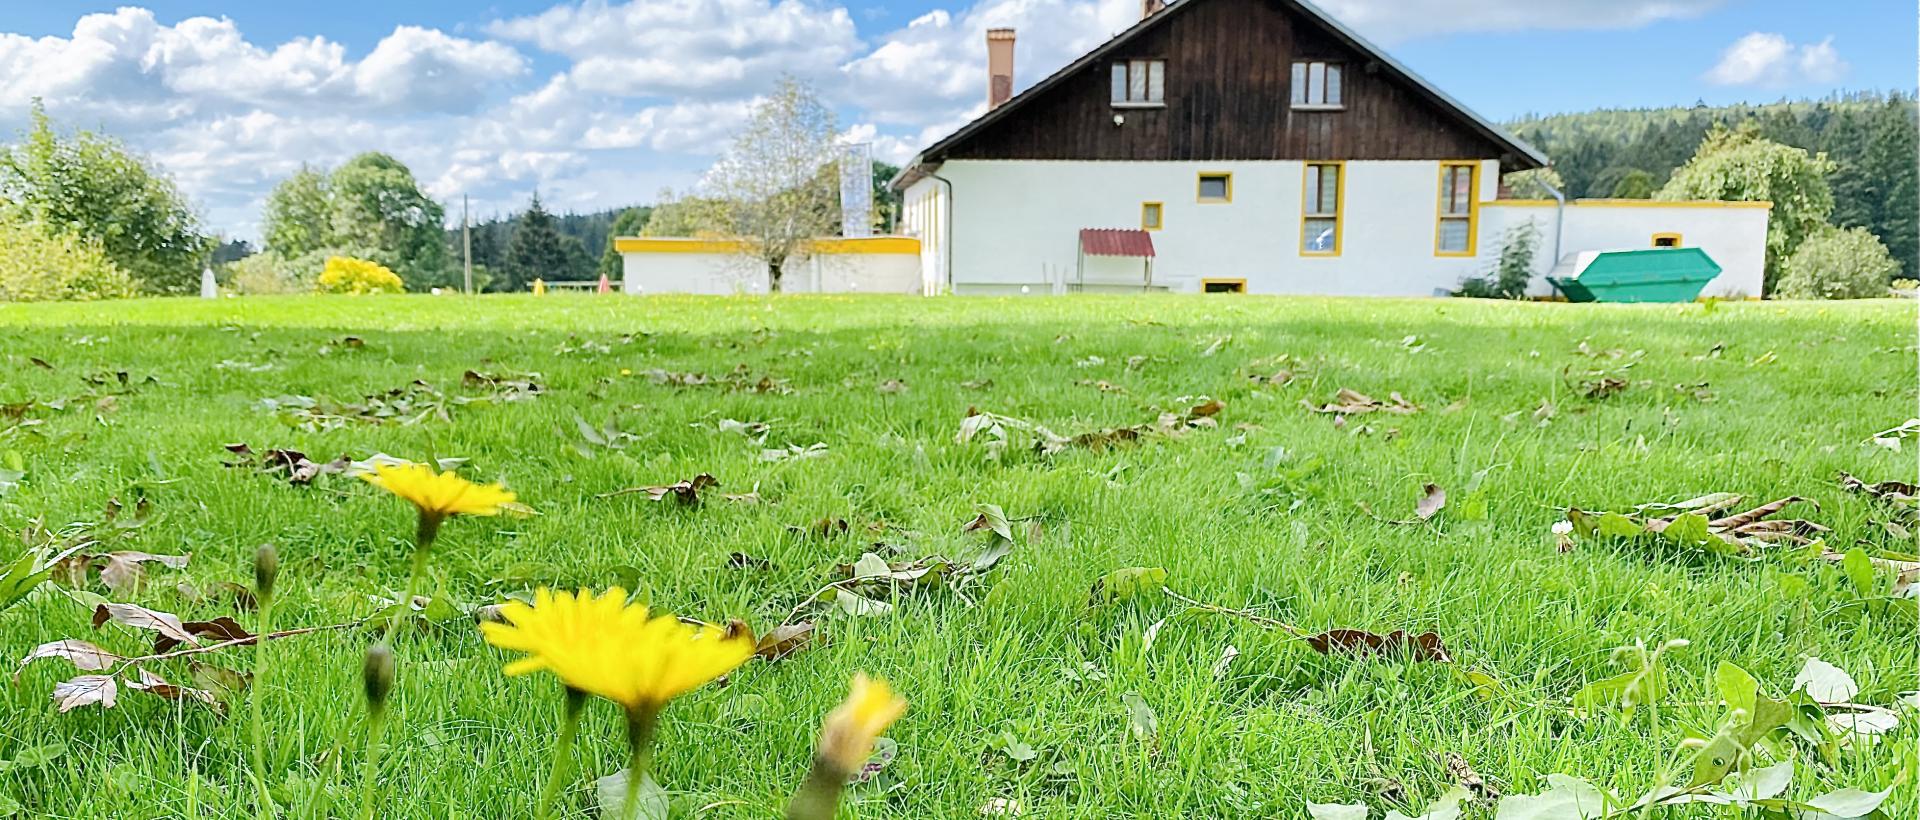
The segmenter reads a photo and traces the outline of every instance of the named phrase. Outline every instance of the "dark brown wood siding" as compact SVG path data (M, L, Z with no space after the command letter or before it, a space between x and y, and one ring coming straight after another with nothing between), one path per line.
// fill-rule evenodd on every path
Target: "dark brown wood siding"
M952 159L1159 160L1374 160L1503 159L1504 147L1475 130L1462 115L1429 99L1423 92L1281 0L1185 0L1149 29L1035 96L942 153ZM1165 108L1113 108L1110 103L1110 65L1125 59L1165 59ZM1295 111L1290 106L1291 63L1297 59L1341 62L1343 66L1343 111ZM1116 113L1125 117L1123 126L1112 123Z

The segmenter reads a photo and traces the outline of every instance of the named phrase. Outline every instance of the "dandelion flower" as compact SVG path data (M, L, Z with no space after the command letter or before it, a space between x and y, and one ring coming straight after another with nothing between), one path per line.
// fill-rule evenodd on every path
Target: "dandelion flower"
M412 503L418 508L423 520L439 521L454 515L490 516L499 514L505 505L515 501L516 495L498 483L483 485L472 482L450 471L436 473L429 465L414 463L398 464L375 464L372 472L361 474L365 480Z
M885 681L870 678L863 673L856 673L848 698L829 714L823 723L817 752L807 778L789 804L785 814L786 820L830 820L835 817L842 788L866 763L871 754L875 738L906 711L907 702L896 695Z
M553 673L566 686L611 700L630 711L656 711L667 702L736 668L753 654L756 643L751 633L706 624L690 625L670 615L652 615L647 607L625 604L626 592L617 586L596 597L584 589L576 594L539 589L533 605L517 601L506 604L500 612L505 622L481 624L485 638L496 647L527 653L502 670L512 676L543 670Z
M855 675L849 696L824 721L819 742L819 755L845 772L851 773L863 766L871 754L874 740L907 710L907 702L894 694L887 681L869 678L864 672Z

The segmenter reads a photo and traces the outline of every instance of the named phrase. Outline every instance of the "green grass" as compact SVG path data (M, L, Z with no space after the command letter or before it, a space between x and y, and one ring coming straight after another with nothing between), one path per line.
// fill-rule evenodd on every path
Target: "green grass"
M817 725L857 669L888 677L911 701L888 777L904 785L842 812L865 817L971 817L988 797L1016 798L1030 817L1302 817L1305 799L1422 807L1448 786L1439 753L1456 752L1509 794L1536 792L1547 772L1570 772L1629 795L1645 790L1687 732L1711 733L1719 707L1668 705L1654 734L1645 715L1575 717L1564 703L1584 682L1616 673L1609 650L1635 641L1692 640L1670 656L1673 704L1713 702L1712 669L1731 660L1783 695L1806 655L1850 670L1874 704L1916 687L1913 625L1831 617L1853 594L1837 568L1770 555L1751 563L1637 545L1583 542L1563 554L1549 531L1567 505L1604 510L1729 490L1756 502L1800 494L1839 546L1878 538L1870 502L1836 487L1834 473L1914 480L1914 441L1898 454L1864 440L1914 415L1914 307L1897 303L1638 306L1194 297L1001 299L554 297L177 300L0 307L0 404L87 395L83 374L107 369L157 379L101 408L80 400L0 436L29 466L24 483L0 501L0 528L94 520L110 497L146 493L154 516L125 546L193 556L186 571L153 568L137 603L199 619L234 611L181 600L176 582L248 581L255 546L273 542L283 558L279 625L318 625L357 619L406 579L410 510L371 487L334 475L305 487L224 465L226 442L336 454L467 457L467 476L506 481L539 517L453 520L443 531L434 572L449 594L473 605L537 585L598 587L637 577L637 597L679 614L769 628L877 539L951 553L979 503L1004 507L1021 542L967 602L939 590L907 598L887 617L823 616L824 643L776 664L756 663L668 708L655 769L679 816L773 818L805 771ZM57 739L68 747L50 766L0 773L0 791L38 818L250 817L249 722L123 690L118 708L56 714L47 694L71 669L41 660L0 693L0 758ZM508 678L468 622L399 636L400 679L381 772L385 817L526 817L541 787L559 696L550 677ZM357 675L369 632L334 632L272 642L268 766L292 818L349 814L357 804L364 728ZM464 370L540 373L547 392L532 401L452 406L451 420L306 433L255 407L260 398L298 393L348 400L422 379L456 396ZM1314 629L1437 630L1456 664L1320 656L1283 634L1160 599L1089 609L1088 586L1103 573L1126 566L1165 566L1177 592ZM1045 459L1015 451L999 464L953 438L968 407L1037 421L1062 434L1146 422L1203 394L1225 401L1219 428ZM150 637L102 627L68 596L46 591L0 615L0 655L17 659L41 642L77 636L132 654ZM1845 749L1834 766L1802 765L1792 794L1886 786L1916 751L1913 718L1882 744ZM568 812L584 817L592 780L624 762L617 715L595 703L583 728ZM767 502L680 508L610 491L705 473ZM789 381L787 395L659 385L637 374L652 368L720 374L739 366ZM1354 416L1344 429L1302 407L1344 387L1421 404L1418 414ZM1596 401L1572 386L1582 371L1627 363L1579 354L1580 347L1638 351L1625 392ZM721 418L770 423L768 446L827 444L823 458L769 464L748 439L713 429ZM1454 505L1425 527L1379 521L1410 516L1424 481L1454 490ZM581 456L574 415L633 434L627 446ZM1137 692L1159 715L1156 744L1131 736L1123 692ZM1471 476L1483 470L1484 522L1459 517ZM1038 751L1024 766L991 749L1004 731ZM853 533L828 540L787 529L844 517ZM1280 479L1268 459L1283 447L1290 465L1323 462L1305 478ZM1505 694L1483 700L1459 672L1495 675ZM1893 817L1916 812L1911 784L1887 804ZM1297 377L1279 388L1248 380L1285 366ZM771 569L729 568L734 551L769 560ZM318 351L347 333L365 339L360 350ZM1244 489L1284 485L1299 506ZM1221 678L1211 671L1226 645L1241 653ZM1406 804L1379 797L1387 779L1403 785ZM1710 402L1675 388L1705 382ZM1075 679L1090 662L1105 679ZM221 662L248 668L249 650Z

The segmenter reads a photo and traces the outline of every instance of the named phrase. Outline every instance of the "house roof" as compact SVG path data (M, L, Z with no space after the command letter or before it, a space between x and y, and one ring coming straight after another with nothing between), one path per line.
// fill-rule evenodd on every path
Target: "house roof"
M1097 229L1089 228L1079 231L1080 249L1085 255L1094 256L1138 257L1151 258L1156 255L1149 232L1141 229Z
M1176 0L1147 16L1094 49L924 149L913 157L889 183L892 187L902 188L928 173L945 159L945 152L957 143L990 126L1059 83L1187 8L1207 0ZM1323 25L1339 40L1376 60L1389 72L1404 79L1418 92L1443 108L1457 115L1479 134L1517 155L1543 167L1550 163L1545 154L1464 105L1308 0L1281 0Z

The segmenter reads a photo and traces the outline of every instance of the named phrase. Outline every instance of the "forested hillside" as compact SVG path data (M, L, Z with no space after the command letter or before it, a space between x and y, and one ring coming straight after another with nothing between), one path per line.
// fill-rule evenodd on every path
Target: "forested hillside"
M557 214L551 216L552 226L563 239L561 245L568 258L564 276L548 276L555 279L588 279L596 276L596 267L607 246L614 222L627 207L594 212ZM507 270L507 259L514 231L525 211L508 216L476 219L472 228L472 249L474 264L496 272ZM456 213L447 237L456 265L461 258L462 246L461 232ZM638 206L641 212L651 211L649 206Z
M1548 154L1568 196L1647 198L1692 156L1706 132L1716 124L1753 123L1767 139L1827 155L1837 165L1829 180L1836 201L1831 221L1839 227L1865 227L1880 237L1910 277L1919 269L1920 227L1915 224L1920 207L1920 168L1915 167L1917 151L1915 97L1908 92L1864 93L1817 100L1750 105L1598 110L1589 112L1526 117L1508 125L1517 134Z

